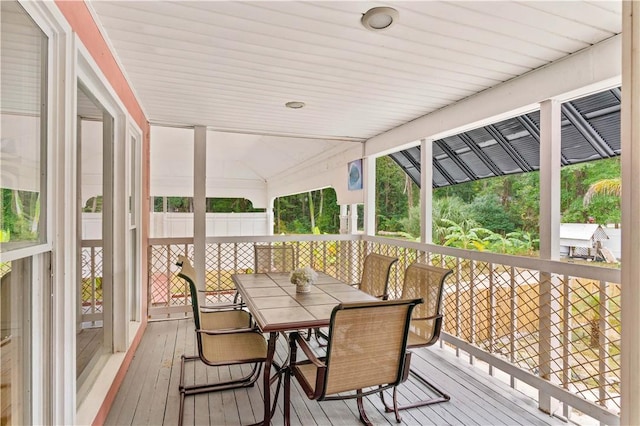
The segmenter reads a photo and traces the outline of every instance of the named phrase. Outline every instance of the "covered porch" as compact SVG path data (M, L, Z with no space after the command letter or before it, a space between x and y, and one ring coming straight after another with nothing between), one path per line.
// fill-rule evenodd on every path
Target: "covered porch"
M3 330L3 378L3 422L45 424L176 424L178 411L177 364L181 353L195 353L189 294L174 265L180 254L192 260L209 301L224 302L234 298L233 274L252 273L254 244L294 246L297 266L308 265L347 283L358 282L366 254L379 253L399 258L390 278L391 297L400 296L406 266L419 261L453 270L444 291L444 328L437 347L416 350L415 365L451 394L451 402L402 413L406 424L557 424L565 420L586 424L634 424L640 420L640 327L640 206L640 52L640 4L631 1L521 2L391 2L395 12L376 2L120 1L49 2L15 0L2 2L3 72L2 107L2 190L12 195L33 194L33 217L23 217L36 237L2 231L1 259ZM433 188L497 176L530 172L539 174L539 257L513 256L439 246L432 242ZM619 155L622 159L622 269L610 269L559 260L561 166ZM379 237L376 210L376 159L391 154L419 186L420 236L415 242ZM333 187L340 210L340 235L274 235L274 203L279 197ZM255 388L188 398L187 424L248 424L262 419L260 383ZM294 417L299 424L356 424L354 403L314 403L294 388ZM262 211L247 226L235 216L211 217L205 205L210 198L243 198ZM182 196L192 204L188 217L155 214L154 199ZM373 396L366 403L377 424L395 423ZM196 364L191 377L233 374L234 369L212 370ZM412 381L400 389L406 400L423 391ZM96 347L83 341L85 328L100 330ZM383 14L373 29L366 16L381 5ZM616 102L592 108L595 99L615 98ZM284 360L287 351L280 341L278 357ZM274 423L283 419L280 401ZM364 225L357 225L359 207Z

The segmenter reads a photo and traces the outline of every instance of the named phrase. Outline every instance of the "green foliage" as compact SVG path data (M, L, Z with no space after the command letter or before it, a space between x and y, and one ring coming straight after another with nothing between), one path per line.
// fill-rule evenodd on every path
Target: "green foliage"
M405 230L403 222L408 216L408 213L413 206L419 205L419 189L408 177L400 167L390 158L390 157L389 156L376 158L376 203L377 221L376 230L393 231L393 232Z
M501 201L497 194L487 194L476 197L469 206L469 212L474 219L484 227L494 232L504 234L514 231L518 225L512 219L501 203Z
M325 188L325 189L287 196L276 199L274 211L275 219L275 233L280 234L284 233L289 234L334 233L339 233L339 208L335 191L331 188ZM313 221L311 216L313 213ZM315 226L311 226L313 222Z
M266 210L253 208L252 202L250 200L243 198L206 198L206 211L213 213L240 213L259 212L263 212Z
M34 241L38 239L38 228L40 217L40 194L36 192L15 190L2 188L0 198L0 209L2 212L0 223L1 238L3 242L12 241Z

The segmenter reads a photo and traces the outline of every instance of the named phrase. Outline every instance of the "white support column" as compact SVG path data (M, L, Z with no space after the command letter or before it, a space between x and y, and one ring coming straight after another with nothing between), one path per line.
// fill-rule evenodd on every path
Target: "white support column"
M560 200L561 139L561 104L554 100L548 100L541 103L540 118L540 203L540 258L555 260L559 259Z
M376 158L372 157L368 157L363 160L364 172L364 235L374 236L376 232Z
M194 129L194 189L193 193L194 217L194 269L195 267L197 285L201 286L201 291L206 288L205 278L206 248L206 146L207 140L206 127L197 125Z
M624 323L622 327L621 346L621 425L636 424L640 418L640 405L637 400L640 393L640 327L636 327L640 322L640 261L640 205L640 123L637 118L640 112L640 3L633 1L623 1L622 25L622 104L621 108L622 192L622 251L621 286L622 316Z
M275 198L271 198L268 202L266 210L267 222L267 235L274 235L274 206Z
M433 140L421 139L421 176L420 199L421 242L430 244L432 241L432 235L433 209L432 205L433 183Z
M348 232L351 234L356 234L358 231L358 205L356 204L351 204L349 208L349 217Z
M540 120L540 233L540 258L554 260L559 260L560 196L561 136L561 104L555 100L547 100L541 103ZM540 376L554 383L559 384L559 378L554 372L562 371L561 366L560 346L558 326L561 322L560 313L560 292L559 285L549 273L541 272L540 277L539 299L540 331L539 337L540 341L539 357L540 367ZM558 407L558 403L546 394L539 392L539 407L543 412L554 413Z
M349 231L348 217L349 219L348 212L348 205L344 204L340 204L340 213L339 218L340 222L339 233L342 234L347 234Z

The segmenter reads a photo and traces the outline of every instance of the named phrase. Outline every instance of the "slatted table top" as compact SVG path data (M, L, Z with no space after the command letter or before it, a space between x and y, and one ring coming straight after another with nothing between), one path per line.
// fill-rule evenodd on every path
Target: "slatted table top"
M289 281L289 273L262 273L258 274L234 274L232 278L244 301L259 327L264 332L272 332L289 331L307 328L325 327L329 325L331 313L334 307L343 302L360 302L377 300L376 298L324 273L318 273L318 278L316 282L308 293L296 293L296 286Z

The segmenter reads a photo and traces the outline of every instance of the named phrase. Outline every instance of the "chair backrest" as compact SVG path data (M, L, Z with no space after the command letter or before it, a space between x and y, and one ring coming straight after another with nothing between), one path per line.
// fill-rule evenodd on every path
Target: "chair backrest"
M193 312L193 316L196 329L200 329L200 315L197 289L195 284L196 278L196 273L189 259L183 255L179 255L176 264L181 267L181 269L178 276L186 280L188 284L190 293Z
M444 282L447 277L452 271L447 269L420 263L413 263L406 269L402 297L403 299L420 297L424 299L424 303L416 307L412 315L411 331L419 336L427 342L423 346L431 345L438 340L442 324L441 308Z
M295 251L293 246L289 245L280 245L276 246L266 245L254 245L255 265L255 273L278 272L289 272L295 269Z
M400 384L403 378L407 338L412 310L416 304L421 303L421 298L412 300L396 300L340 304L333 309L329 331L329 339L327 348L325 381L320 399L333 394L381 385Z
M399 259L375 253L370 253L364 260L363 270L359 289L373 296L385 299L388 297L388 280L390 271L392 266Z

